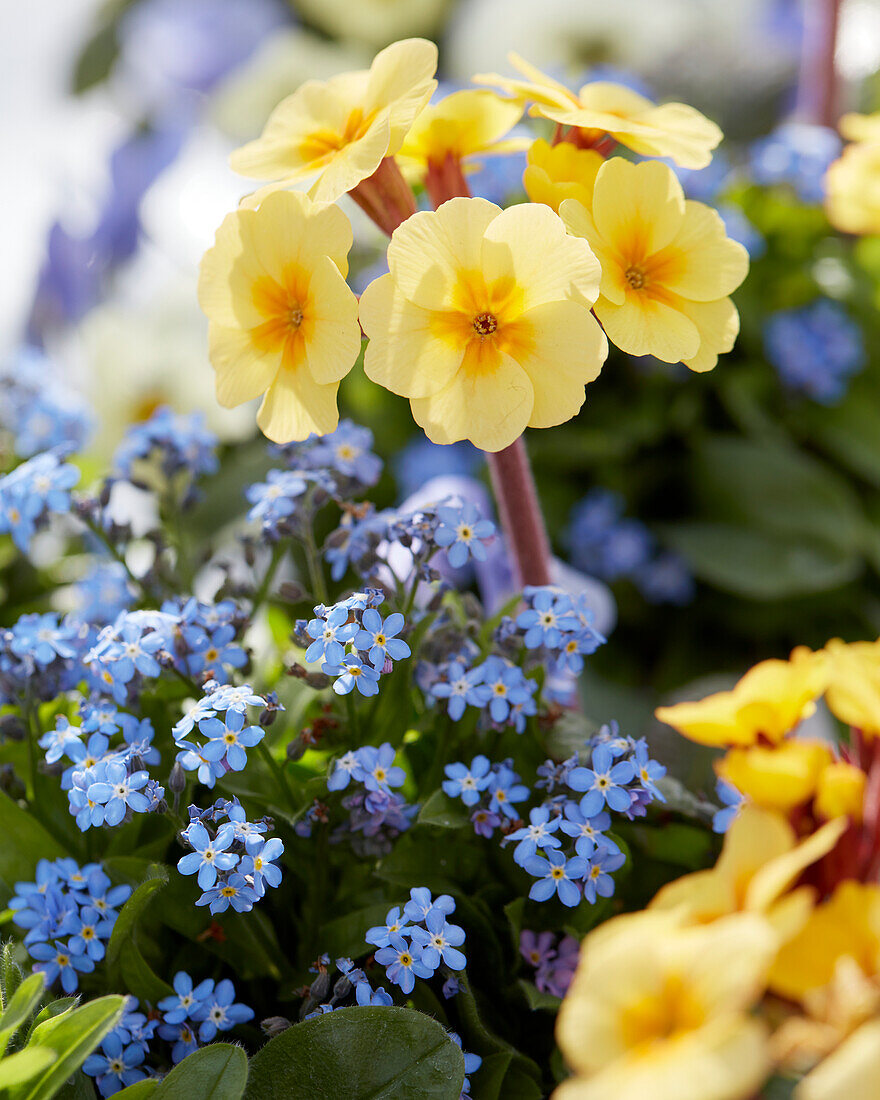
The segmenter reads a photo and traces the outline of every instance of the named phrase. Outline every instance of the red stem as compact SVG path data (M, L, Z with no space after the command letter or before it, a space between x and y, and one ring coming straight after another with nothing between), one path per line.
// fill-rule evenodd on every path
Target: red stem
M798 84L796 113L803 121L834 127L838 118L838 83L835 68L835 55L841 5L842 0L809 0L805 7L805 16L800 73Z
M349 193L351 197L389 237L403 221L416 212L416 204L412 189L406 181L393 157L385 157L372 175L355 186Z
M546 585L551 583L550 571L551 549L524 441L522 437L500 452L486 454L492 483L509 554L514 564L518 585Z

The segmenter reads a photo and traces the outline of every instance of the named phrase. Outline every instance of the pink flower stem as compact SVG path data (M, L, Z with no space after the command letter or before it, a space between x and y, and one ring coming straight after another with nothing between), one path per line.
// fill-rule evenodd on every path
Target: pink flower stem
M550 569L551 549L523 437L519 437L513 444L498 452L486 455L508 553L513 564L518 585L546 585L551 583Z
M835 66L835 54L837 42L839 19L842 0L807 0L805 7L805 19L801 62L797 94L796 113L798 117L807 122L834 127L838 118L838 84Z

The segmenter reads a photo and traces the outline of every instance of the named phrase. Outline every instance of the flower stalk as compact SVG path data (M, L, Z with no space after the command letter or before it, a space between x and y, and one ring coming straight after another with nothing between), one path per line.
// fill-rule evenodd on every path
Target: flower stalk
M524 440L522 436L512 444L499 452L487 454L490 475L508 550L518 585L546 585L551 583L551 548Z

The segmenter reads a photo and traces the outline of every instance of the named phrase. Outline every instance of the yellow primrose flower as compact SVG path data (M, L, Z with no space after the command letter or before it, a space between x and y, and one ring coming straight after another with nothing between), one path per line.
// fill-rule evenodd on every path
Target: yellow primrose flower
M725 835L721 854L714 868L689 874L664 886L651 901L650 908L661 910L683 909L690 920L702 923L739 911L764 912L772 924L788 938L802 925L812 906L814 891L808 887L787 893L805 869L832 850L846 828L845 819L828 822L813 834L800 842L791 824L780 813L747 803L739 811Z
M715 766L717 774L732 784L745 796L760 806L786 812L811 799L816 792L820 776L832 759L830 748L823 742L789 738L778 745L769 747L759 746L731 749Z
M826 199L825 208L829 220L837 229L854 234L880 234L880 142L851 144L847 147L840 158L831 164L825 176Z
M338 423L336 396L340 380L349 372L362 346L355 296L344 280L353 230L339 207L314 203L300 192L279 192L268 196L257 210L240 209L226 216L217 231L215 244L202 259L199 283L199 302L209 321L209 355L216 374L217 401L229 408L265 394L256 421L270 439L283 443L333 431Z
M253 196L253 202L272 190L284 188L317 174L309 193L314 200L333 201L373 174L384 158L397 153L413 121L436 88L437 47L431 42L416 38L394 43L376 55L370 69L341 74L326 81L309 80L279 104L272 113L260 137L235 151L229 160L233 170L246 177L276 181Z
M789 661L771 659L761 662L748 671L731 690L713 694L697 702L686 702L656 709L655 715L659 721L669 724L690 740L714 747L755 745L760 738L774 743L778 742L815 711L814 699L821 694L824 685L823 660L807 652L796 652Z
M561 1007L556 1030L558 1045L575 1073L553 1093L553 1100L733 1100L752 1095L764 1081L769 1065L767 1038L763 1024L748 1013L763 991L766 973L776 950L776 937L766 920L754 914L737 914L704 926L683 927L681 913L650 911L611 919L585 938L576 975Z
M814 810L819 817L828 819L846 815L856 822L862 821L864 796L867 777L863 769L844 761L835 761L825 767L819 777L814 804Z
M855 961L866 976L875 978L880 970L880 886L847 880L839 884L830 898L815 908L801 930L781 948L770 972L769 983L774 991L792 1000L800 1000L812 990L823 988L831 983L839 960L847 956Z
M527 147L529 141L519 138L501 140L521 119L523 107L518 103L500 100L492 92L472 89L452 93L436 103L425 106L415 120L398 153L401 167L405 174L423 176L431 165L441 166L448 156L459 162L476 155L498 155L519 151Z
M531 144L527 156L527 166L523 174L523 184L530 201L544 203L558 212L561 202L567 198L576 199L589 209L591 205L594 185L597 173L606 160L595 150L581 149L569 142L561 142L553 146L541 138Z
M828 682L825 699L829 708L835 716L845 723L858 729L865 735L872 737L880 733L880 641L868 642L843 643L840 639L832 639L822 651L826 655Z
M532 102L531 115L547 118L562 125L598 135L607 134L633 151L647 156L668 157L682 167L698 169L710 164L712 152L724 136L719 128L694 108L680 103L667 103L659 106L625 86L608 82L593 82L583 85L577 95L512 52L508 60L526 79L512 79L492 73L474 76L474 82L495 86L522 103Z
M481 198L454 198L435 211L416 213L395 231L388 248L389 273L370 284L360 299L360 321L370 340L365 355L365 373L374 381L410 400L413 416L434 443L449 443L466 438L483 450L496 452L512 444L527 427L549 427L574 417L585 399L584 385L596 378L607 355L607 340L589 310L598 292L599 265L586 243L567 235L560 219L543 205L522 204L503 210Z
M875 1019L863 1024L799 1083L794 1090L794 1100L875 1100L880 1094L880 1020Z
M839 120L838 129L843 137L852 142L880 142L880 111L869 115L854 112L843 115Z
M702 372L714 368L719 353L731 350L739 329L738 313L728 295L738 287L748 272L748 253L742 245L728 238L721 215L702 203L686 200L678 179L667 165L652 161L635 164L615 156L598 169L590 211L574 199L563 200L559 213L572 235L587 238L602 267L601 293L594 309L612 343L631 355L652 355L666 362L682 361L692 370Z

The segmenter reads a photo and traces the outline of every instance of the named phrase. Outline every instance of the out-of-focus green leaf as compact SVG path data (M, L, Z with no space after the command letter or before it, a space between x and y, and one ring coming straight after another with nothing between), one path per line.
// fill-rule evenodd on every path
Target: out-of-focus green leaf
M16 881L32 879L34 868L40 859L54 860L68 854L46 830L33 815L22 809L7 795L0 790L0 834L3 838L3 843L0 847L0 888L9 896Z
M106 957L108 966L113 966L118 959L122 946L131 939L137 922L156 895L168 883L168 873L165 867L160 865L152 865L148 872L150 876L136 888L121 909L115 923L107 947Z
M441 790L437 790L424 802L417 819L418 824L435 826L446 829L459 829L469 824L469 816L462 804L450 798Z

